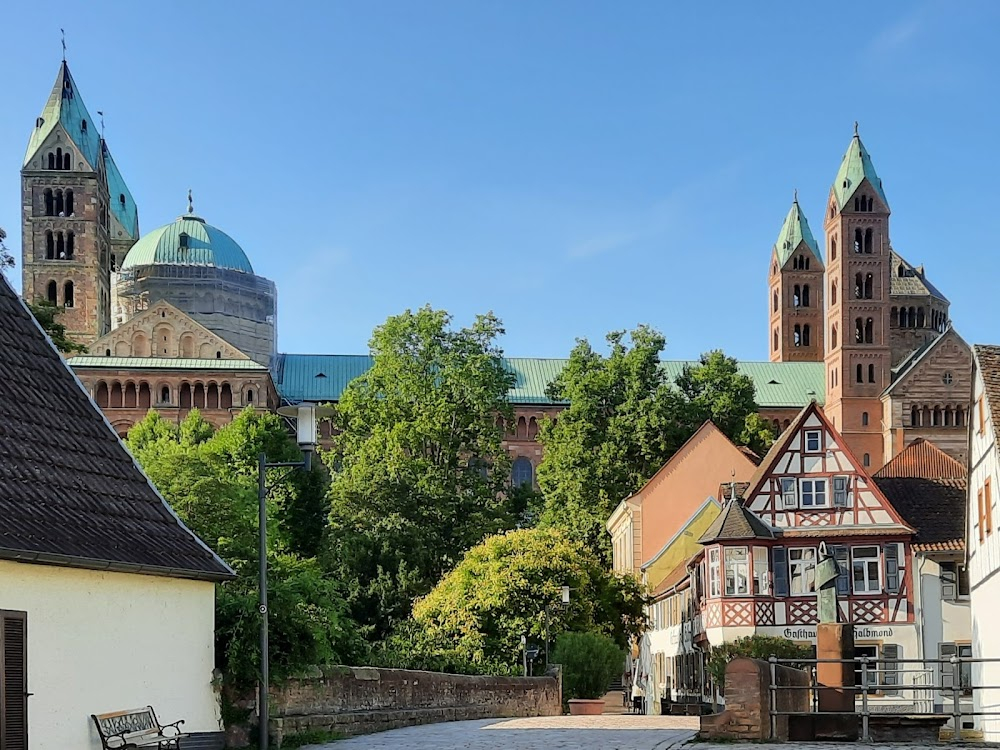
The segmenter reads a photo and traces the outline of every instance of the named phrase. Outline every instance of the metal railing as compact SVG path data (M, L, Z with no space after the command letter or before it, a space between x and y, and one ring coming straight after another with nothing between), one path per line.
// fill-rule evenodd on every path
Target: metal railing
M871 742L871 717L888 713L913 717L944 717L953 722L952 742L962 742L963 719L985 716L1000 717L1000 709L989 711L962 706L963 702L974 705L974 691L1000 690L1000 685L978 685L962 681L962 666L1000 662L1000 658L974 658L955 656L945 659L880 659L864 656L851 659L779 659L773 656L768 660L770 665L769 693L771 737L776 736L778 716L856 716L860 718L860 741ZM820 711L819 694L821 690L839 688L819 684L817 680L817 665L826 664L853 664L858 678L857 684L844 686L842 690L854 692L855 707L853 711ZM810 711L782 711L777 709L779 691L802 690L809 692ZM777 685L777 665L783 665L807 672L810 676L809 685ZM943 667L951 667L951 684L945 684ZM939 694L942 698L939 711L934 697ZM949 698L951 703L949 712L944 701ZM885 682L886 676L891 676L894 682ZM912 675L908 685L903 678ZM936 683L935 674L941 680Z

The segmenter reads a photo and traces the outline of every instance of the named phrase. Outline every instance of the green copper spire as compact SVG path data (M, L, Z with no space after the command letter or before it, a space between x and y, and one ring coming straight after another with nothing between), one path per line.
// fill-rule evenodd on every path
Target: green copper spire
M810 229L807 221L798 203L797 190L792 205L785 219L774 248L778 258L779 266L783 266L803 240L812 251L816 258L821 258L818 245Z
M883 203L888 207L888 202L883 191L881 181L876 172L873 163L858 134L858 125L856 121L854 136L844 156L833 185L833 189L838 203L838 209L843 209L847 203L853 196L864 180L868 180Z

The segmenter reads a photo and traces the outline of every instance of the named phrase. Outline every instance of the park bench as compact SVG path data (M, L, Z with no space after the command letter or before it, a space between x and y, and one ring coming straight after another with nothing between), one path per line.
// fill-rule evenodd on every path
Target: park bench
M152 706L147 707L91 715L99 733L104 750L128 750L134 748L154 748L158 750L174 750L181 747L180 740L189 735L181 733L180 726L185 720L181 720L165 725L159 724Z

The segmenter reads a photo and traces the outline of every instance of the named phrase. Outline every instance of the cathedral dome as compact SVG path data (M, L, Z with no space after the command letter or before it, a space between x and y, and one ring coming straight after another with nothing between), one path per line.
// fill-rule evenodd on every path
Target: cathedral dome
M210 266L253 274L253 269L244 251L231 237L192 213L180 217L172 223L154 230L141 237L130 249L121 265L122 271L142 266L155 265Z

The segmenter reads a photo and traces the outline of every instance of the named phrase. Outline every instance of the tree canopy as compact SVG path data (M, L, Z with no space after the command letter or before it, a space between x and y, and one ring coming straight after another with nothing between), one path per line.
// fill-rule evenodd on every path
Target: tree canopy
M471 327L455 328L448 313L426 307L391 317L374 331L370 344L373 367L349 384L337 406L335 447L327 459L332 471L329 561L351 585L351 601L356 618L378 639L409 616L413 598L428 593L436 581L460 559L463 553L489 534L509 527L514 512L505 490L509 481L510 462L502 446L502 420L512 417L507 397L514 376L505 368L497 339L503 332L500 321L490 314L477 317Z
M677 383L671 383L659 360L666 344L662 334L646 326L640 326L628 334L620 330L607 335L610 352L605 356L595 351L587 340L579 340L571 353L566 367L549 387L549 397L569 404L556 420L545 421L539 433L545 456L538 470L538 482L545 499L540 523L566 529L573 537L584 541L608 562L611 547L603 524L620 501L640 488L708 418L716 422L718 427L737 443L749 443L756 451L765 448L771 432L757 414L752 379L737 372L737 362L717 351L703 355L699 363L685 368Z
M259 660L257 633L259 624L257 568L258 540L257 456L263 450L271 461L299 460L300 454L278 415L246 409L233 422L216 431L194 409L179 426L169 423L153 410L130 430L127 443L138 461L183 521L233 567L239 577L216 588L216 655L227 679L239 684L251 684L257 679ZM351 661L363 648L356 627L347 614L343 593L337 580L323 571L313 556L325 526L323 504L326 489L321 466L309 471L269 470L268 545L272 670L278 679L310 665Z
M78 353L87 351L86 347L71 340L66 334L66 327L57 321L57 318L65 309L46 299L39 299L33 303L28 303L28 307L42 328L49 336L53 343L60 352L67 353Z
M568 630L602 632L623 648L644 627L643 598L634 578L610 574L591 551L559 530L550 528L511 531L491 537L467 552L461 562L426 596L414 605L414 618L430 641L451 649L472 664L492 665L495 671L516 670L520 659L520 641L522 634L539 643L543 640L547 623L550 642L560 633ZM570 586L570 604L561 606L561 587Z
M4 241L6 240L7 234L5 230L0 226L0 271L3 271L14 266L15 262L13 257L5 246Z

